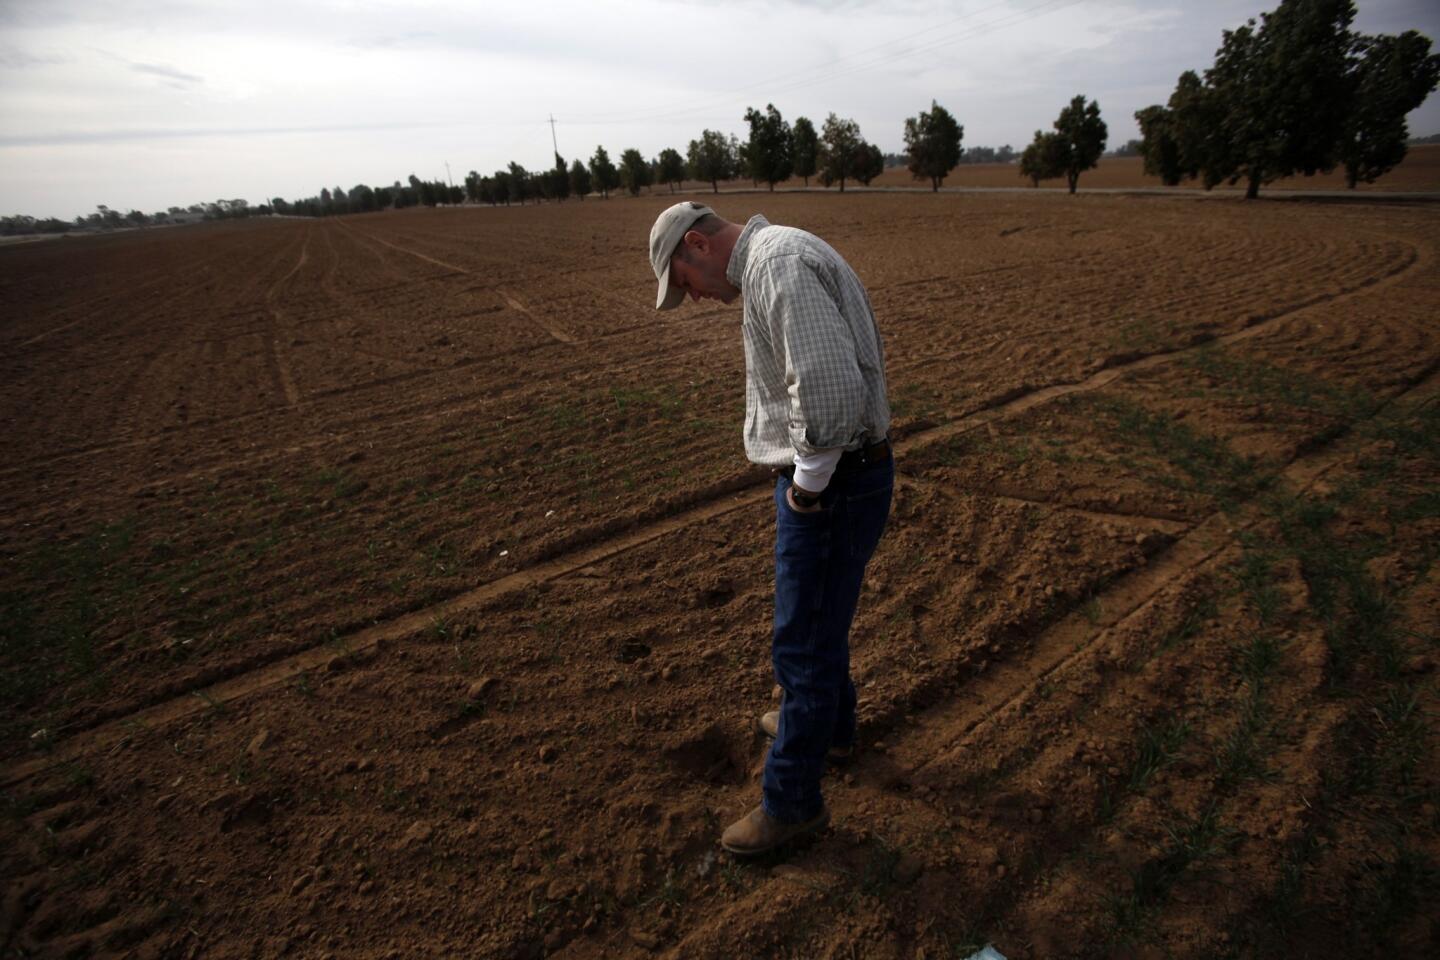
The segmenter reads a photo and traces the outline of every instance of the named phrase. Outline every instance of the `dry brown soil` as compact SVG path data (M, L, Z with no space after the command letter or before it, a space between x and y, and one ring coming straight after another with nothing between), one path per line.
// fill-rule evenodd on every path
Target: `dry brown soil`
M1273 202L1041 193L732 194L719 211L813 229L846 255L868 285L885 337L900 471L892 523L871 568L853 638L862 732L856 760L826 780L835 823L819 837L753 863L720 854L718 830L753 805L765 746L753 721L768 706L772 520L768 478L743 462L739 310L705 303L659 317L641 239L670 197L210 225L0 248L0 637L1 957L962 957L991 941L1007 956L1413 956L1435 950L1440 876L1434 724L1440 633L1440 268L1440 206L1401 202Z

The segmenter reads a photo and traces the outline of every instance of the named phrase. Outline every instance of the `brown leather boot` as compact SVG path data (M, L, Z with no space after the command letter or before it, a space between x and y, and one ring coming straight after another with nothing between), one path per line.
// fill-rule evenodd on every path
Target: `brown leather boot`
M773 710L765 713L759 718L758 727L763 734L772 739L778 736L779 710ZM853 755L853 747L842 748L832 747L827 751L827 759L833 763L842 763L849 760Z
M815 818L801 823L785 823L775 819L765 812L763 806L757 806L744 817L727 828L721 838L721 846L730 853L741 856L752 856L768 852L797 837L820 830L828 824L830 817L828 806L823 808Z

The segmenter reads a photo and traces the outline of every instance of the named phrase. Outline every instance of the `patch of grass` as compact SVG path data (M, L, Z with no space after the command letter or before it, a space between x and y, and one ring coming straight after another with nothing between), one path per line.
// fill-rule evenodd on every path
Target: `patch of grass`
M660 884L652 895L640 902L639 907L646 908L666 904L676 908L683 905L687 898L687 894L675 871L667 871Z
M580 431L588 428L590 422L584 411L579 405L562 402L545 407L540 412L540 417L547 421L552 428L563 433L571 433Z
M1388 946L1394 943L1396 931L1403 929L1406 921L1422 908L1433 909L1436 894L1440 894L1440 869L1427 853L1402 839L1397 845L1392 856L1384 861L1377 870L1370 871L1360 879L1359 892L1352 915L1357 920L1367 939L1378 946Z
M1173 763L1178 751L1190 734L1189 723L1179 718L1154 726L1144 726L1140 733L1140 746L1127 783L1127 789L1134 794L1143 792L1149 781L1156 773Z
M1391 679L1399 673L1401 654L1398 625L1399 609L1397 602L1370 574L1365 564L1384 547L1381 543L1349 540L1330 531L1338 510L1333 503L1278 493L1266 498L1263 505L1276 522L1282 547L1297 559L1307 585L1311 609L1322 624L1331 655L1329 678L1332 688L1350 678L1358 663L1369 660Z
M1399 404L1385 410L1364 425L1360 431L1362 436L1372 439L1389 441L1396 455L1440 460L1440 402L1431 397L1414 404Z
M1420 705L1419 692L1412 687L1397 685L1388 690L1374 712L1379 734L1381 772L1395 783L1402 797L1408 797L1425 782L1418 776L1429 753L1428 744L1430 731L1426 716Z
M1233 568L1233 573L1249 608L1263 627L1275 623L1284 605L1284 595L1275 582L1273 571L1274 557L1272 553L1255 544L1255 538L1247 534L1243 541L1246 548L1240 559Z
M1133 402L1113 397L1091 398L1090 403L1116 437L1128 444L1137 444L1160 456L1183 473L1188 481L1181 486L1192 491L1213 496L1227 512L1268 483L1250 459L1236 455L1221 439L1203 434L1165 414L1154 413Z
M1158 645L1161 650L1167 650L1198 636L1206 623L1218 616L1218 604L1213 594L1206 593L1186 606L1185 611L1178 623L1161 637Z
M663 386L648 389L626 388L615 386L610 388L610 399L618 416L628 419L637 417L646 421L654 419L672 423L680 421L686 408L683 398L672 388Z
M1260 741L1268 711L1263 699L1254 687L1249 687L1249 694L1244 701L1238 721L1220 743L1214 759L1218 782L1222 788L1232 788L1243 782L1254 779L1269 779L1274 775L1265 764Z
M137 601L140 580L135 552L139 524L133 517L91 528L71 542L45 545L7 564L6 587L0 591L0 700L12 709L22 709L36 703L58 685L77 678L102 683L103 665L96 647L98 631L109 621L132 609ZM24 721L6 719L6 733L9 738L24 733Z
M1238 646L1236 652L1236 664L1242 676L1255 688L1272 674L1280 662L1281 643L1274 634L1267 631L1256 631L1250 635L1248 642Z
M889 395L892 415L898 418L919 418L932 419L943 415L945 404L943 396L936 390L928 385L911 381L905 381L894 386Z
M885 902L898 890L898 884L894 876L894 871L902 856L901 851L886 840L877 836L873 836L868 842L864 861L856 879L855 892L862 896L873 897Z
M1189 869L1221 852L1232 832L1221 825L1217 808L1212 805L1196 817L1167 824L1165 830L1167 841L1160 854L1131 871L1129 891L1108 897L1111 923L1111 939L1115 942L1133 942L1147 925L1153 911L1166 900L1176 881Z
M1376 397L1364 390L1332 384L1305 372L1273 365L1216 346L1198 351L1182 360L1184 364L1216 381L1216 388L1223 395L1276 402L1326 415L1355 420L1368 416L1376 407Z
M326 495L332 500L343 500L362 492L368 487L368 483L340 467L329 467L314 474L309 480L310 486L315 490Z

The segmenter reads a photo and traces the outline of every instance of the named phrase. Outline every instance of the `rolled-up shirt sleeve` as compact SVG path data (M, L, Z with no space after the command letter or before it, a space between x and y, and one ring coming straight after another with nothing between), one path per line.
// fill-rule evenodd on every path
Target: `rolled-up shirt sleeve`
M862 421L866 387L857 363L854 338L816 264L797 253L770 258L756 270L757 294L764 305L777 366L783 365L789 402L788 433L797 454L810 457L824 450L846 446L863 433Z

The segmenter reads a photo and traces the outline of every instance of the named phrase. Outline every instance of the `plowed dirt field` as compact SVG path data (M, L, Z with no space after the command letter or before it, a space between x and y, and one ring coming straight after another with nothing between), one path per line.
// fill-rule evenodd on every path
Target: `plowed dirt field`
M8 957L963 957L992 942L1008 957L1422 956L1440 947L1440 786L1435 731L1440 620L1440 206L1416 202L1271 202L1135 195L867 193L722 196L720 213L806 227L833 243L867 283L886 343L898 471L895 511L867 581L852 641L862 727L856 759L826 779L835 823L818 838L752 863L719 852L718 831L756 802L765 744L754 724L773 696L768 647L773 535L770 478L742 459L743 365L738 304L656 313L642 239L670 197L210 225L0 248L0 641L0 955Z

